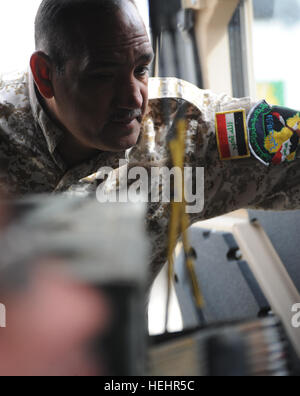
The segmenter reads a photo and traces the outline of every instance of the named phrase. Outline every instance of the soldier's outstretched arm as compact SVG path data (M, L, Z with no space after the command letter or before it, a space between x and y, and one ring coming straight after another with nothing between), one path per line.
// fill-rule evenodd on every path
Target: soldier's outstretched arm
M185 117L188 126L186 146L186 154L185 167L204 167L204 207L203 211L191 215L192 222L209 218L224 214L240 208L257 208L278 210L295 209L300 209L300 155L298 130L300 121L300 112L285 108L271 105L263 101L258 102L249 98L236 99L224 94L218 95L206 90L201 90L191 84L175 79L156 79L150 83L150 104L153 116L159 111L159 103L155 98L170 100L170 107L175 99L179 104L183 102L191 105L186 107Z

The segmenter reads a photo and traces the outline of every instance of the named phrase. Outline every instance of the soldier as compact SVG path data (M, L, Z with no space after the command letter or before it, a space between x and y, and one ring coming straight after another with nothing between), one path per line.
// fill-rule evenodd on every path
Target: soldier
M216 95L175 79L152 80L149 85L150 99L148 104L148 88L149 66L154 55L143 23L132 0L44 0L39 9L35 22L36 50L30 61L31 70L16 81L0 82L0 166L2 170L1 181L16 197L31 193L73 191L94 193L98 185L97 169L107 166L115 169L119 167L119 160L125 158L131 164L139 162L149 169L154 164L168 163L168 152L165 148L166 135L182 103L187 104L185 114L188 126L185 165L193 168L205 167L204 197L205 201L203 212L191 215L191 223L244 207L251 207L267 209L294 209L300 207L300 182L298 125L290 125L290 120L299 117L299 112L281 108L273 108L265 102L257 103L248 98L234 99L226 95ZM169 212L169 204L157 203L149 205L148 226L154 245L151 259L153 276L165 261ZM165 120L161 113L163 101L170 111L169 120ZM276 134L276 147L268 145ZM283 130L289 133L278 136ZM283 128L283 122L290 128Z

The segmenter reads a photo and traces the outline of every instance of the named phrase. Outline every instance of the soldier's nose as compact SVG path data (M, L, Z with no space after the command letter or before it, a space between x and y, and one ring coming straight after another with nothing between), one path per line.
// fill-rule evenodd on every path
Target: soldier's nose
M119 88L117 94L118 98L117 100L119 109L120 108L134 110L143 106L143 98L140 87L138 81L132 81L132 80L127 83L125 83L121 86Z

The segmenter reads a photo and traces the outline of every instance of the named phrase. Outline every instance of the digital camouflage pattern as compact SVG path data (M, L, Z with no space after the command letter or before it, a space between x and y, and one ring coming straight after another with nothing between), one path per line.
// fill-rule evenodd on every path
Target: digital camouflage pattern
M0 83L0 157L1 179L0 184L16 196L45 192L66 192L72 195L93 195L101 181L98 169L107 166L119 173L126 169L118 169L120 159L125 159L128 166L143 165L149 170L153 166L170 165L170 156L165 142L172 123L182 103L188 104L185 114L188 125L186 140L185 165L191 167L205 167L205 201L204 210L200 213L191 215L191 223L221 215L240 208L257 208L277 210L300 209L300 160L299 149L294 162L266 167L253 157L239 160L220 161L215 132L215 113L245 108L247 116L256 104L248 98L234 99L226 95L216 95L209 91L201 90L190 84L173 78L167 79L151 79L149 89L150 99L148 113L144 120L140 142L136 147L123 153L101 153L95 158L72 169L68 169L56 151L63 133L48 117L39 102L31 74L25 74L14 80ZM167 259L167 236L170 204L149 204L147 219L147 226L152 243L151 262L151 279L155 276ZM167 125L163 114L163 109L168 109L171 122ZM108 179L106 189L110 188Z

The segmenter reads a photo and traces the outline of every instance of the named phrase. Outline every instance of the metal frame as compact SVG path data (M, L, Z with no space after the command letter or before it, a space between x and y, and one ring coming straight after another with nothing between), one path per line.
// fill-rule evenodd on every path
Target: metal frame
M262 227L257 220L253 222L249 220L238 224L234 224L232 230L237 242L255 277L271 306L274 313L280 318L287 333L300 359L300 331L292 326L292 318L294 314L292 310L293 305L300 302L300 296L295 286L270 240Z
M246 260L261 289L268 301L272 309L273 313L279 317L299 358L300 358L300 331L292 326L292 319L294 314L291 309L296 303L300 303L300 295L271 241L261 225L257 220L251 221L246 210L241 210L228 215L203 222L198 224L198 227L215 230L231 232L234 236L243 256L243 259Z

